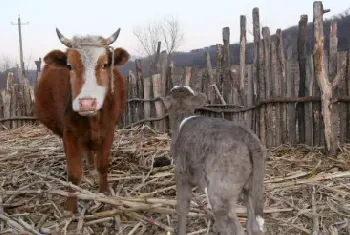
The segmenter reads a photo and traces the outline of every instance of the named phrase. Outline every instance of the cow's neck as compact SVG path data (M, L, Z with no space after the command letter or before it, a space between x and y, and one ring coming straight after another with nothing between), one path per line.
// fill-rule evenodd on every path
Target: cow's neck
M173 110L169 112L169 117L172 134L172 136L177 136L180 130L180 125L181 123L184 119L195 115L193 111L186 111L180 112L177 110L173 111Z

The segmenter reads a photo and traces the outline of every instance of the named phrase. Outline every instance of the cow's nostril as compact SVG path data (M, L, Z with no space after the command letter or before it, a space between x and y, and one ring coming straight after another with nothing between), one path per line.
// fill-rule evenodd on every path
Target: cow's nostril
M79 99L79 105L80 111L95 111L95 110L97 106L97 102L95 98L81 98L83 99Z
M91 107L91 108L95 109L97 105L97 102L95 98L92 102Z

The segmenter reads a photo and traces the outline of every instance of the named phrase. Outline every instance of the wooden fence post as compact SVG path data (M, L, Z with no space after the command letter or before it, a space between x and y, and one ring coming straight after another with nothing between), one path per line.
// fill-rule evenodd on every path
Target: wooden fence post
M297 47L298 53L298 58L300 75L299 90L298 96L300 97L304 97L305 95L306 87L305 83L306 77L306 44L305 46L306 40L306 28L308 20L308 16L306 15L301 15L299 23L299 31ZM299 103L297 104L298 116L298 127L299 139L299 143L305 143L305 112L304 105L303 103Z
M232 84L231 73L230 68L231 70L230 50L230 31L229 27L225 27L222 29L223 47L223 58L222 62L223 72L223 76L222 83L223 81L222 94L224 99L226 103L231 103L232 97ZM226 113L224 115L225 118L230 120L232 116L232 114Z
M13 85L14 81L14 76L12 72L10 72L8 73L7 82L6 89L8 90L12 90L14 83Z
M325 128L325 133L326 149L331 156L336 155L337 146L334 123L332 114L333 110L333 87L336 86L341 76L338 71L335 81L334 79L334 83L329 81L326 72L324 64L324 43L323 20L323 16L327 11L324 10L323 5L321 1L315 1L313 5L314 29L314 52L315 74L319 85L321 90L323 120Z
M156 74L152 76L153 90L154 98L159 97L161 96L162 92L162 85L161 74ZM163 105L161 100L156 100L155 103L156 117L159 118L163 117L165 113L164 112ZM165 121L164 119L155 123L155 125L156 129L157 129L164 132L165 130Z
M190 66L185 66L184 69L183 80L181 84L182 85L189 86L190 84L191 77L192 73L192 67Z
M280 77L279 82L279 95L281 98L285 97L286 93L286 66L284 49L282 33L281 29L277 29L276 32L276 42L277 56L277 60L278 76ZM287 139L287 116L286 105L287 104L283 103L280 106L280 129L281 143L285 143Z
M139 59L135 60L136 71L137 83L136 81L137 89L137 97L140 98L144 98L144 82L142 74L142 68L141 61L142 60ZM138 119L141 120L145 118L144 115L144 113L143 102L138 102Z
M36 73L35 87L40 77L41 73L40 74L41 68L41 59L40 56L38 61L35 61L36 67L37 67L36 69L37 75Z
M157 46L157 50L156 54L155 59L152 63L151 69L150 88L153 92L153 98L157 98L157 97L161 96L162 92L161 93L162 84L160 68L160 54L161 42L159 41ZM163 108L161 101L156 101L155 100L153 108L154 107L155 114L157 118L161 117ZM154 123L154 126L159 130L164 130L164 120L160 120L160 121Z
M22 94L24 107L24 111L23 115L28 116L33 116L34 114L33 110L34 106L33 105L33 101L30 90L31 89L30 86L23 86L22 90ZM36 121L29 122L33 124L36 123L34 122Z
M18 116L18 92L19 88L17 84L15 84L12 89L11 92L11 104L10 117L12 118ZM18 123L15 119L11 121L11 128L14 129L18 127Z
M248 65L247 78L247 83L248 81L247 88L247 99L246 97L247 102L247 106L250 107L253 105L254 92L253 83L253 67L252 65ZM245 116L246 121L245 121L248 128L253 129L254 123L253 115L254 111L252 110L250 110L246 112L246 118Z
M131 69L129 72L129 84L128 82L129 88L128 86L129 99L131 99L137 96L137 82L135 74L134 74ZM129 114L131 115L129 119L130 121L129 125L138 121L138 103L133 102L129 102Z
M169 65L167 69L166 89L168 93L169 91L170 93L170 89L171 90L173 86L174 74L174 63L173 61L169 61Z
M144 78L144 95L143 99L148 100L151 98L151 89L150 91L151 85L151 77L148 77ZM144 103L144 117L145 119L149 119L151 114L151 102L147 101L146 101ZM146 120L145 125L150 126L150 122Z
M342 146L347 140L346 139L346 135L348 127L347 124L349 117L349 115L347 109L347 103L343 102L339 103L338 102L339 121L338 126L339 124L339 141ZM337 67L338 67L337 71L341 70L340 69L341 64L345 61L345 73L343 77L344 77L339 84L337 91L337 96L347 96L348 94L347 79L349 79L348 76L348 67L349 65L347 59L347 51L340 51L342 52L338 52L338 60Z
M216 83L215 82L213 74L211 62L209 53L207 52L205 52L206 60L206 67L208 78L208 82L207 93L208 99L210 102L210 104L214 104L215 102L215 91L211 86Z
M272 41L271 44L271 69L272 89L272 97L278 97L280 94L280 79L277 72L277 52L276 41ZM281 137L280 129L282 128L280 125L280 118L281 120L280 110L281 104L279 103L275 103L274 105L275 109L274 114L275 114L274 127L274 146L279 146L282 144Z
M289 103L288 106L288 141L291 146L295 146L296 144L296 116L295 107L294 103ZM286 70L287 74L286 76L287 82L287 97L295 97L295 84L293 75L292 70L292 48L290 45L287 50L287 66Z
M255 7L252 12L253 18L253 26L254 46L253 67L253 74L254 94L254 103L258 103L258 96L257 92L259 80L259 48L261 39L260 32L260 23L259 8ZM260 136L259 133L259 110L255 110L254 114L255 114L253 129L258 136Z
M216 85L221 95L222 93L222 83L223 85L222 78L222 69L223 51L223 45L221 44L216 44ZM219 103L221 102L220 98L221 97L217 96L216 102ZM222 114L221 116L223 116Z
M166 85L167 75L166 73L168 61L168 55L166 50L163 50L160 55L160 65L161 83L161 96L162 96L166 95L168 91Z
M336 20L332 19L330 26L329 45L328 58L328 78L329 82L333 82L334 79L337 73L337 57L338 53L337 49L338 45L337 30L337 24ZM339 110L339 103L334 103L333 106L332 117L333 115L332 120L333 124L335 133L334 134L336 139L337 139L338 133L338 123L339 125L338 119L340 115ZM333 97L336 98L339 94L340 89L336 88L333 91Z
M304 104L305 114L305 144L309 146L313 146L314 145L313 140L313 136L314 132L313 127L314 129L313 120L313 112L312 110L313 104L312 102L308 102ZM306 65L307 70L306 77L306 81L305 79L307 89L305 95L308 96L314 96L314 82L315 84L314 77L314 73L313 60L312 56L308 56L307 58Z
M8 73L7 83L7 87L6 88L3 92L3 103L4 107L3 116L4 119L7 119L11 117L11 95L13 88L13 73ZM11 121L5 121L3 124L5 128L10 129L11 127Z
M130 102L127 102L126 105L123 117L122 124L123 128L131 124L130 117ZM130 78L129 73L126 77L125 82L125 88L127 100L131 98L130 95L129 89L130 83Z
M247 103L245 93L245 77L246 57L246 17L245 15L241 15L240 18L240 55L239 59L240 67L239 71L240 77L239 89L241 101L241 105L247 105Z
M346 73L345 84L345 88L346 90L345 95L348 96L350 95L350 47L347 51L346 56ZM346 112L345 112L347 115L345 119L346 121L346 137L347 141L350 140L350 120L349 116L350 110L350 103L346 104Z
M258 83L257 90L258 98L258 102L265 100L266 96L266 92L265 94L266 89L264 71L264 66L265 62L264 57L264 47L261 45L264 45L264 41L263 38L260 42L259 51L259 57L258 62L259 60L258 73ZM259 119L259 124L258 122L259 131L259 135L260 139L265 146L266 144L266 129L265 120L266 122L265 115L266 105L261 105L259 109L259 115L258 113Z
M4 117L4 109L5 109L4 105L2 92L0 90L0 119L3 119ZM6 128L3 126L1 122L0 123L0 130L2 130Z
M265 54L264 61L265 59L264 67L264 71L265 83L266 91L265 89L266 99L272 98L271 97L272 89L271 68L271 44L270 31L269 27L263 27L262 30L263 41L264 51L264 56ZM269 148L273 146L273 140L274 142L273 133L274 133L273 129L273 125L272 118L267 118L266 119L266 146ZM266 112L265 116L268 117L272 116L273 105L271 104L267 104L266 107Z
M168 72L169 56L166 50L164 50L161 52L160 59L160 70L162 83L161 92L160 96L164 96L167 95L170 90L168 87L169 81ZM163 125L163 131L169 132L168 131L170 128L169 118L167 116L161 123L160 125ZM164 116L165 112L165 110L161 110L159 115L160 115ZM163 109L163 103L164 102L160 101L160 108Z

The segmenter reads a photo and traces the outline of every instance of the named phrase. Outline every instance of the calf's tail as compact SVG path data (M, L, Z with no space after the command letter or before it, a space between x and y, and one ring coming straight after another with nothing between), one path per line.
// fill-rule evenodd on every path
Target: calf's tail
M266 148L260 144L259 147L250 152L252 163L252 175L249 190L249 203L252 208L254 212L253 213L257 223L261 232L263 231L264 218L263 214L264 204L264 183L265 170L266 152Z

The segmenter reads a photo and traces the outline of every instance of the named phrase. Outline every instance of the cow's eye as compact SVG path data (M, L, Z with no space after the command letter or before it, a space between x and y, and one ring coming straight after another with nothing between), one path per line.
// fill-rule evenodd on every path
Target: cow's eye
M68 66L69 70L73 70L72 65L68 64L67 63L67 68Z
M102 69L106 69L108 65L106 62L104 65L103 63Z

